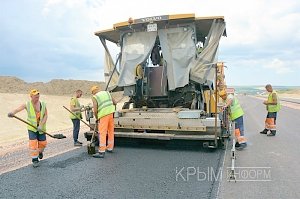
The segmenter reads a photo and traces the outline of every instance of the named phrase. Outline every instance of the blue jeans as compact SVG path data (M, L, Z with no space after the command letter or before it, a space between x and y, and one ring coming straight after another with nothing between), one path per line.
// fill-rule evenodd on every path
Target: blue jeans
M80 128L80 120L78 119L72 119L73 127L73 135L74 143L75 143L77 142Z

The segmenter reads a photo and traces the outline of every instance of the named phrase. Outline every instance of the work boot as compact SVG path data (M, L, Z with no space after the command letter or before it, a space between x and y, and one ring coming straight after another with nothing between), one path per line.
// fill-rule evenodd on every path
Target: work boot
M38 158L32 158L32 164L34 168L35 168L39 166L39 162Z
M242 150L247 147L247 143L241 143L239 147L235 148L238 150Z
M235 144L235 148L240 147L240 145L237 141Z
M272 131L268 134L266 135L269 136L275 136L276 135L276 131L274 130L270 130Z
M82 144L83 144L83 143L77 140L77 143Z
M81 143L77 141L75 143L74 141L74 146L82 146L82 143Z
M268 130L266 129L264 129L264 130L259 133L261 134L267 134Z
M40 152L38 157L39 159L43 159L43 152Z
M105 154L105 152L101 152L91 155L95 158L104 158Z
M107 152L112 153L113 153L113 149L106 149Z

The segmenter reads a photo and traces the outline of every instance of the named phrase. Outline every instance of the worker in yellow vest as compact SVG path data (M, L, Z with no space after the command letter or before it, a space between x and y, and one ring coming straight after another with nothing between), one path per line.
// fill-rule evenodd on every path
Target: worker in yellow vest
M98 153L94 154L93 157L98 158L104 158L105 152L113 152L114 144L114 120L113 115L115 111L115 107L116 103L108 91L100 91L99 87L94 85L91 89L93 105L93 109L95 117L96 118L98 122L98 126L99 146Z
M81 106L78 99L79 98L81 97L83 92L82 91L78 89L75 93L75 95L71 98L70 103L70 109L73 113L72 115L70 112L70 118L73 124L73 134L74 146L82 146L82 142L79 141L78 138L79 133L80 129L80 119L82 119L82 113L80 112L84 111L84 106Z
M143 97L143 82L144 74L144 70L141 64L139 64L135 67L135 71L136 87L135 85L136 90L136 94L135 101L136 99L136 104L139 104L141 100Z
M225 104L223 107L223 109L229 108L230 117L231 121L235 122L235 136L237 140L236 145L235 145L237 150L241 150L248 146L247 145L246 139L244 135L244 130L243 117L244 113L239 103L237 98L231 94L227 95L227 94L226 90L222 90L219 92L219 96L224 100Z
M272 86L269 84L268 83L265 87L268 92L269 92L268 99L262 103L265 105L268 112L265 121L265 129L259 133L263 134L267 134L268 137L269 136L275 136L276 134L276 123L277 113L281 108L277 92L273 90ZM268 131L270 131L269 135L268 133Z
M38 128L33 128L33 127L29 125L27 126L28 130L29 138L29 145L30 155L32 159L33 167L38 167L39 165L39 159L41 160L43 157L43 153L46 146L47 145L46 136L42 131L46 131L46 125L47 117L48 117L46 105L45 103L40 101L39 99L40 95L39 91L35 89L34 89L30 91L30 94L31 100L9 113L8 112L8 117L12 117L17 113L25 109L26 109L27 113L27 119L28 123Z

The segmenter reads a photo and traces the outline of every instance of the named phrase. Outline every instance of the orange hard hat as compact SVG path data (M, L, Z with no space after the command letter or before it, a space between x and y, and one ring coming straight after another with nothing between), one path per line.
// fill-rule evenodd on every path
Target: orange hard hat
M92 86L90 90L92 94L97 90L99 90L99 87L95 85L96 86Z
M227 95L227 94L226 90L222 90L219 92L219 96L222 96L220 97Z
M39 93L40 92L36 89L32 89L29 94L30 94L30 96L38 95Z

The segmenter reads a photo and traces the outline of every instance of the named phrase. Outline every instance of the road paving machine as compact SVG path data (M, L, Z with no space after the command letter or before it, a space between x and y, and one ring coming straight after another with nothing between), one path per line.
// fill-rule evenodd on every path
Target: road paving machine
M225 138L230 135L228 115L220 112L218 107L220 99L218 95L219 91L226 88L224 77L224 63L217 60L219 44L221 37L226 35L225 18L221 16L205 17L197 17L193 14L180 14L176 15L165 15L134 19L130 18L124 22L114 24L112 29L94 32L99 38L105 50L105 67L104 72L107 91L114 92L121 91L128 99L120 110L116 110L114 115L115 129L115 137L169 140L197 140L202 141L203 145L212 148L216 148L222 146ZM88 112L91 117L87 118L91 125L95 125L95 120L92 113ZM88 140L92 139L93 129L85 134Z

